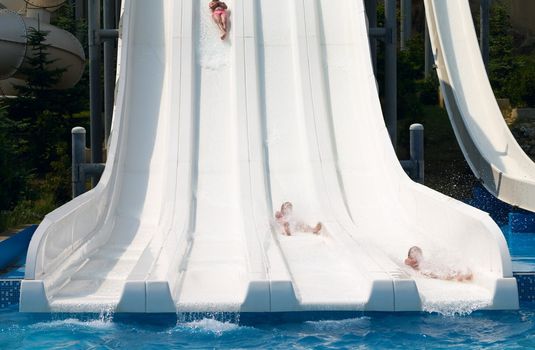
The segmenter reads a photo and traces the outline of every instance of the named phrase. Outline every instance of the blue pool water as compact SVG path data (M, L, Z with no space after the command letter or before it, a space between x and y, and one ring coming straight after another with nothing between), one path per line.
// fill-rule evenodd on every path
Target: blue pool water
M116 316L33 316L21 314L14 310L0 312L0 349L37 349L41 348L106 349L157 349L174 348L197 349L222 348L298 349L341 349L348 348L371 349L383 349L429 348L438 349L484 348L489 349L520 348L535 349L535 308L528 305L518 311L496 312L476 312L468 316L447 317L436 314L412 313L393 314L383 313L347 315L338 321L329 315L327 320L318 319L311 321L299 320L267 319L256 316L252 319L243 320L236 316L230 321L199 317L193 320L177 321L176 317L160 319L154 318L120 319Z
M512 260L513 271L518 272L535 272L535 233L512 233L508 225L501 227L508 244L509 249Z

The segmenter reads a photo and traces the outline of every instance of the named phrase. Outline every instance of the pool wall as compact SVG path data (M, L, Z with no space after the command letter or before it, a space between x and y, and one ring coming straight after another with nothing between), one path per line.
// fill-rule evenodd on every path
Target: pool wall
M8 308L19 303L20 291L20 280L6 279L8 280L0 280L0 309Z

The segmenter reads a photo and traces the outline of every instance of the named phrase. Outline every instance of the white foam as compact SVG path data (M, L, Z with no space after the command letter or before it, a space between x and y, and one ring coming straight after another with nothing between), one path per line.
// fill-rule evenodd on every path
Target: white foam
M36 323L29 326L30 328L41 329L63 328L66 326L72 326L85 328L102 329L110 329L115 327L114 323L110 320L101 319L97 319L85 321L73 318L68 318L68 319L43 322Z
M310 325L315 329L319 331L325 331L338 330L348 328L360 327L364 326L369 325L371 318L366 316L367 317L361 317L348 319L336 320L330 320L308 321L304 323Z
M473 283L448 281L425 278L415 278L422 300L422 310L429 312L434 312L448 316L461 315L467 315L478 309L486 307L490 305L492 299L489 291L486 289Z
M219 321L215 319L207 318L202 318L204 319L189 322L182 325L193 330L198 331L215 334L216 335L221 335L226 332L233 331L241 327L238 324L226 321L226 322Z

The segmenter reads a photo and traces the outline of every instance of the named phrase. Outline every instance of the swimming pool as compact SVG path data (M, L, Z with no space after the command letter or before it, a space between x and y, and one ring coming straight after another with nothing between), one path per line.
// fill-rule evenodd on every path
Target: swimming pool
M535 233L517 233L511 232L510 227L506 225L501 227L507 241L512 261L513 271L518 272L535 272Z
M236 315L229 321L203 317L197 319L177 321L176 317L169 318L145 317L136 318L107 315L78 316L72 315L38 316L21 314L15 309L0 312L0 349L66 348L104 348L151 349L174 348L196 349L217 348L303 349L382 348L432 348L436 349L471 348L499 349L508 348L535 348L535 308L524 304L520 311L489 312L475 312L469 316L455 317L424 313L378 313L346 315L337 320L330 316L314 320L291 320L257 317L245 320Z

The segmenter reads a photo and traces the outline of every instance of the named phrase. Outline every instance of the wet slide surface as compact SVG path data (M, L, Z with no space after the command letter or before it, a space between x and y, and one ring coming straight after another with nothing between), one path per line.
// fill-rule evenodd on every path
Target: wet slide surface
M118 92L107 166L98 187L49 214L34 236L29 250L26 277L22 287L22 311L97 311L108 309L123 312L200 312L205 311L250 312L330 310L412 311L417 310L471 310L477 308L515 308L515 302L502 301L516 294L510 270L510 258L500 231L485 214L409 181L402 170L392 148L383 120L370 59L364 6L361 1L299 0L261 0L229 1L231 30L228 40L221 42L206 3L188 0L124 1ZM430 280L408 270L402 261L411 245L420 245L430 258L439 252L473 271L479 277L470 283ZM285 237L273 216L284 201L293 202L295 221L324 225L319 235L299 231Z

